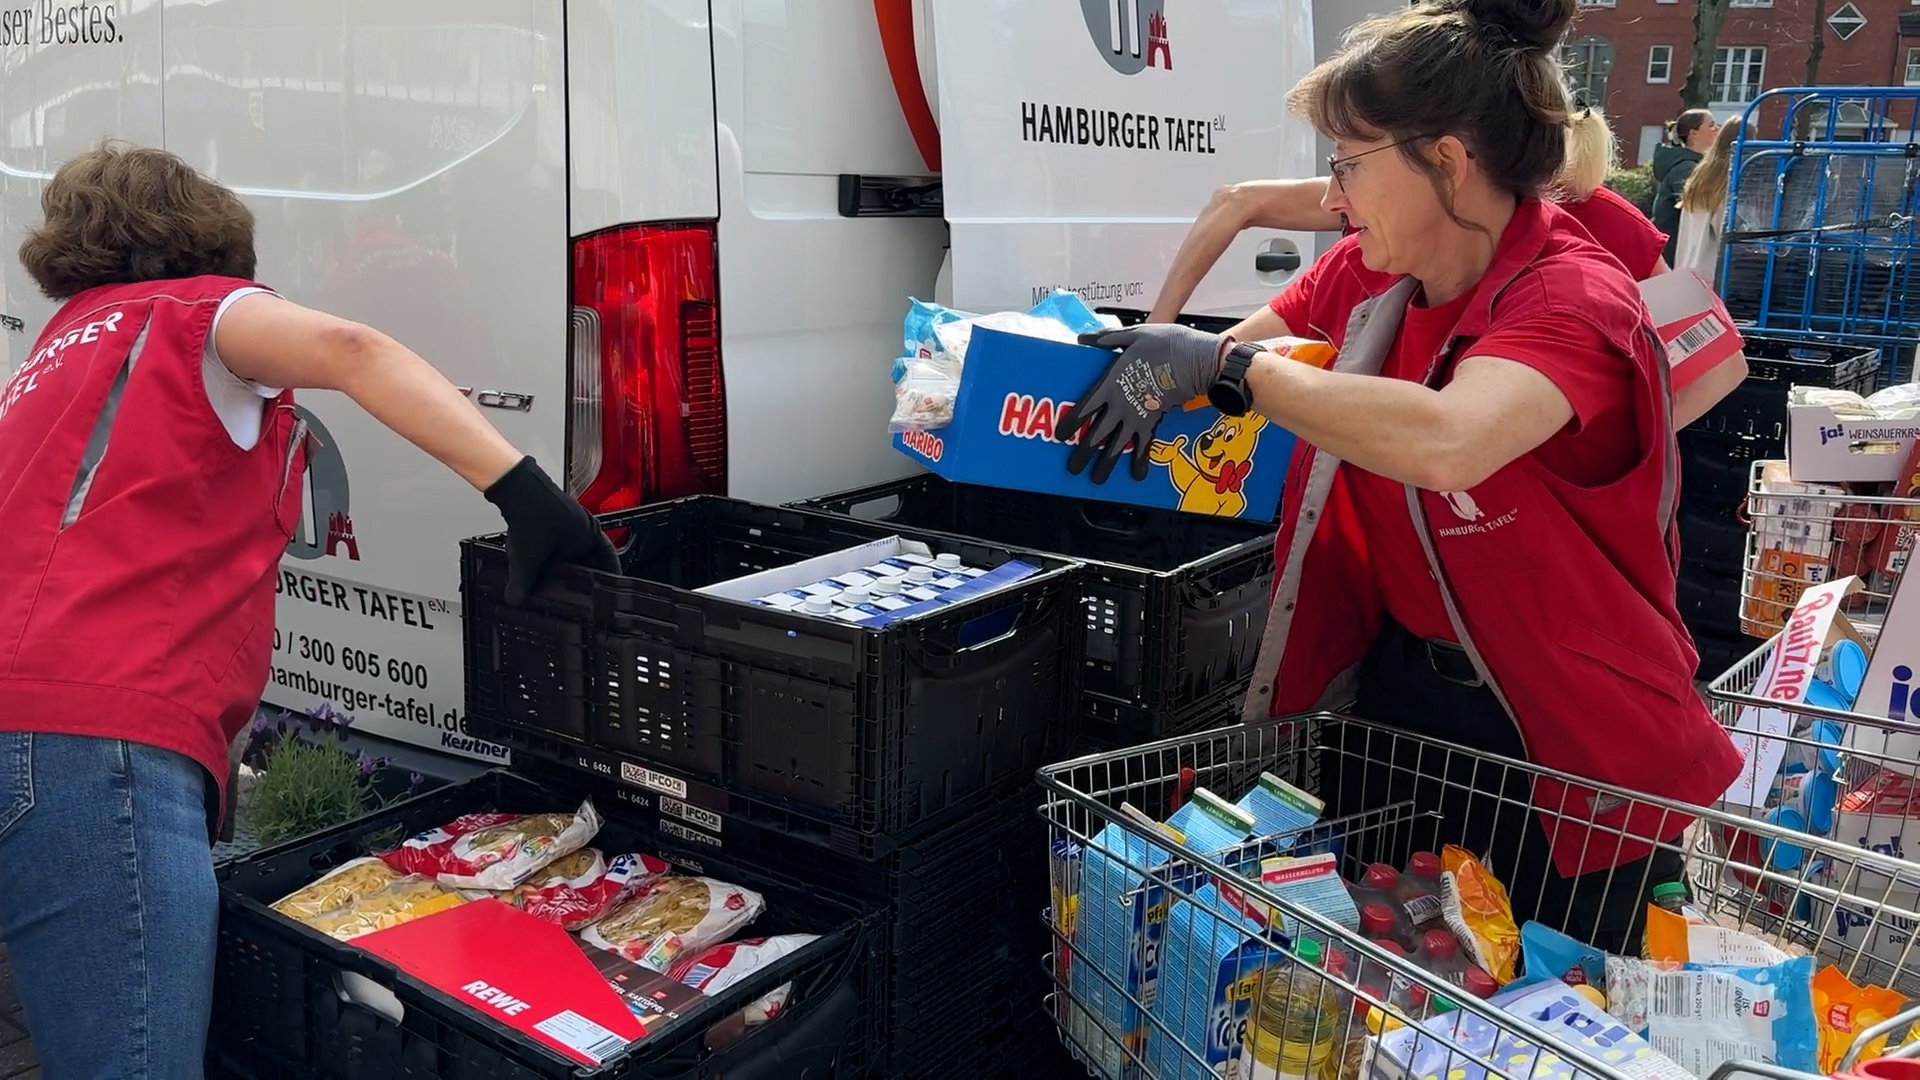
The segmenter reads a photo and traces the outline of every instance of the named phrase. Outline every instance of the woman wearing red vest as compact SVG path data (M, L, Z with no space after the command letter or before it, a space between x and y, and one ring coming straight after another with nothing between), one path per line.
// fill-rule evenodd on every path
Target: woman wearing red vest
M224 808L229 743L250 720L268 679L277 565L301 518L305 439L292 388L336 389L484 493L506 520L516 603L556 560L618 570L615 554L588 514L507 441L430 364L378 331L289 303L256 282L252 214L234 195L161 150L104 146L64 164L43 191L44 223L23 242L19 259L46 296L64 303L0 393L0 781L0 923L41 1067L48 1079L200 1076L212 991L217 905L208 834Z
M1555 50L1575 11L1575 0L1437 0L1360 24L1344 49L1295 87L1291 105L1335 142L1325 206L1353 229L1266 309L1222 337L1164 323L1102 333L1093 342L1123 351L1057 431L1079 439L1067 465L1103 481L1123 455L1143 477L1154 427L1169 406L1205 394L1226 413L1256 410L1298 436L1279 522L1277 586L1245 713L1249 719L1339 705L1386 726L1693 804L1720 797L1741 760L1691 684L1697 654L1676 610L1675 449L1665 362L1632 276L1565 212L1539 196L1562 165L1569 111ZM1688 822L1684 815L1634 812L1583 787L1539 783L1436 753L1353 726L1324 767L1330 817L1410 800L1443 818L1419 846L1454 841L1485 857L1514 893L1516 911L1616 952L1629 947L1653 885L1680 878L1681 859L1645 840L1674 841ZM1284 334L1319 337L1340 346L1333 371L1292 363L1251 343ZM1405 858L1362 842L1360 854Z

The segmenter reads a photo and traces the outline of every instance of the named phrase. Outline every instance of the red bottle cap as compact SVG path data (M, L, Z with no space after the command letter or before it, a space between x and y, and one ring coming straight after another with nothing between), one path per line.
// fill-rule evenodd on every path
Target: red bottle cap
M1364 1017L1368 1010L1375 1007L1375 1003L1387 1003L1387 992L1385 988L1377 984L1363 984L1360 988L1361 993L1354 998L1354 1011L1356 1015Z
M1426 1007L1429 1000L1430 994L1426 987L1418 984L1410 984L1407 989L1408 1010L1417 1014Z
M1464 979L1464 986L1467 991L1477 997L1488 998L1499 989L1498 983L1488 972L1476 966L1468 969Z
M1414 852L1407 866L1407 873L1411 876L1423 878L1438 878L1442 873L1443 865L1439 856L1435 852Z
M1459 942L1452 932L1442 929L1428 930L1423 934L1421 944L1424 951L1429 958L1437 960L1450 960L1458 954Z
M1347 954L1337 949L1329 948L1325 954L1324 969L1330 973L1345 978L1349 972L1349 960Z
M1381 891L1391 891L1396 887L1399 877L1399 872L1389 864L1381 863L1370 864L1363 876L1361 884L1366 887Z
M1400 957L1405 957L1409 955L1407 950L1397 942L1385 939L1375 939L1372 943L1377 947Z
M1392 934L1395 928L1395 919L1393 909L1387 904L1377 902L1367 904L1360 910L1361 931L1369 937L1379 938Z

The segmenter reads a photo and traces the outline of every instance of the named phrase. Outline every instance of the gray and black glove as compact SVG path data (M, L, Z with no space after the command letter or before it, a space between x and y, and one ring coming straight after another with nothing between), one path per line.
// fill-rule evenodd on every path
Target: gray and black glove
M568 563L617 574L622 568L611 542L585 508L560 488L528 455L486 489L485 498L499 509L507 527L508 578L506 584L506 600L510 605L521 606L539 584L553 562Z
M1057 421L1055 438L1065 442L1078 432L1082 435L1067 459L1068 472L1078 475L1098 453L1091 477L1096 484L1106 482L1119 458L1131 448L1133 478L1144 481L1149 471L1149 446L1162 416L1193 398L1205 396L1219 373L1225 338L1178 324L1145 324L1081 335L1080 343L1102 348L1123 350L1099 381Z

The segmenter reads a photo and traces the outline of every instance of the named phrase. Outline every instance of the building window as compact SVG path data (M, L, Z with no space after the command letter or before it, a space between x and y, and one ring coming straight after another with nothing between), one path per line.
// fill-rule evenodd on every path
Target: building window
M1652 45L1649 50L1646 79L1649 84L1665 84L1671 82L1673 45Z
M1866 18L1854 3L1847 2L1827 18L1827 24L1841 41L1847 41L1866 25Z
M1763 84L1766 48L1762 46L1724 46L1716 49L1710 77L1713 103L1719 105L1735 105L1750 102L1760 93Z
M1578 6L1582 8L1588 8L1592 7L1603 8L1611 8L1616 6L1616 0L1578 0Z
M1774 6L1773 0L1730 0L1729 6L1735 8L1769 8Z
M1613 48L1609 40L1597 35L1588 35L1563 46L1562 59L1567 75L1569 87L1580 100L1591 106L1603 106L1605 101L1607 80L1613 59Z
M1911 47L1907 50L1905 67L1904 84L1908 86L1920 86L1920 47ZM1919 4L1920 0L1915 0Z

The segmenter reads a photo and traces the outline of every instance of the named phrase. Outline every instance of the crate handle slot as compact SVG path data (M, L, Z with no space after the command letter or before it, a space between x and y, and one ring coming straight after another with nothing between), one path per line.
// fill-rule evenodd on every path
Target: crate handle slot
M1087 527L1096 531L1131 539L1139 538L1148 529L1145 516L1136 511L1112 505L1090 503L1084 503L1078 508L1080 518ZM1105 520L1096 520L1095 513L1096 509L1103 511L1099 516L1104 519L1111 515L1118 522L1110 524Z

